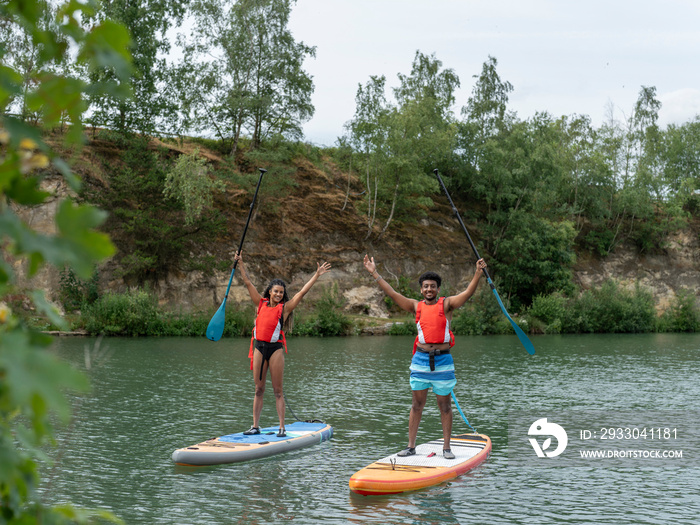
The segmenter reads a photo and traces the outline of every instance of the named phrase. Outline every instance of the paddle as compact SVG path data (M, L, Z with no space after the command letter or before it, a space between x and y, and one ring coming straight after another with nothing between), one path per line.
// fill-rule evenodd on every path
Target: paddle
M212 341L218 341L223 335L225 320L225 311L226 303L238 261L236 260L233 266L225 296L219 308L211 319L206 331L206 337ZM253 199L251 203L247 219L239 245L238 252L240 254L250 221L261 183L264 174L267 170L259 168L260 173Z
M454 393L452 390L451 395L453 400L459 413L468 427L476 434L478 434L477 430L473 427L470 424L468 420L462 410Z
M530 355L534 355L535 351L534 346L527 336L523 331L511 317L507 311L486 268L483 268L483 272L487 279L488 283L492 290L502 311L510 322L516 334L527 351ZM451 205L453 211L466 236L468 241L476 256L477 260L481 258L469 234L467 229L450 196L439 174L438 168L433 170L439 182Z

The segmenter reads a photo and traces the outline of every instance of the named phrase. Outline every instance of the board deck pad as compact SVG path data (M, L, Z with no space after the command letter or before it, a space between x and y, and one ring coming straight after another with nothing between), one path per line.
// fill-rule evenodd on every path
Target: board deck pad
M333 431L331 426L322 422L295 422L286 426L286 437L277 437L278 427L271 427L261 428L261 434L246 435L241 432L230 434L207 440L189 447L178 449L173 452L172 459L176 464L192 466L211 465L238 462L261 458L310 446L330 439Z
M477 434L465 434L451 437L450 447L456 459L444 459L443 454L443 438L416 446L416 455L406 456L399 456L395 453L379 460L356 472L350 479L349 484L352 491L364 495L394 494L429 487L454 478L468 471L485 461L490 454L492 445L489 436Z
M461 442L457 440L451 440L451 450L455 456L455 459L448 460L443 457L443 438L416 446L416 455L410 456L399 456L395 453L377 461L380 463L390 463L393 459L396 465L434 467L451 467L458 463L469 459L475 456L484 449L484 444L471 442Z

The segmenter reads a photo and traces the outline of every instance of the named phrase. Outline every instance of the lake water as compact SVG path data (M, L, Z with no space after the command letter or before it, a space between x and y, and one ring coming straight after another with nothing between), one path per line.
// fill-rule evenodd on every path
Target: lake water
M201 468L178 467L171 462L172 450L218 436L247 429L252 421L253 380L247 356L249 341L170 338L111 339L57 338L54 351L88 373L93 390L75 399L74 422L59 430L54 466L43 468L42 495L47 504L69 501L83 507L108 509L130 524L230 524L295 523L461 524L473 521L492 524L604 523L697 524L700 513L700 464L697 459L697 439L683 451L684 461L670 464L638 461L596 462L584 467L547 463L516 465L509 458L509 420L512 411L532 411L549 418L562 411L596 410L609 415L631 410L643 419L647 411L674 411L672 424L688 437L688 429L696 429L700 402L700 334L545 336L532 338L538 354L529 357L515 336L459 337L454 351L458 381L455 393L472 426L493 439L493 454L482 466L446 484L402 495L363 498L350 492L347 481L356 470L406 446L410 393L407 376L412 344L411 337L290 338L285 371L285 391L289 407L287 420L320 418L335 427L331 441L284 455L243 463ZM434 396L429 396L418 438L419 443L442 436ZM277 421L269 380L261 424L272 427ZM455 410L454 433L470 431Z

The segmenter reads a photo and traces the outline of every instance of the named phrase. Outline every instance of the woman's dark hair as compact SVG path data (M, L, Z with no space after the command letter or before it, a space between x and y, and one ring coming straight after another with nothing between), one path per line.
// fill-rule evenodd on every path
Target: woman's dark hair
M440 289L442 279L441 278L437 273L430 271L423 273L419 278L419 284L422 288L423 281L427 280L431 280L436 281L438 289L439 287Z
M271 288L277 285L282 286L284 290L284 293L282 302L285 303L289 301L289 297L288 297L286 285L282 279L275 279L271 280L267 287L262 295L263 299L270 299L270 292Z
M270 300L270 292L271 288L277 285L282 286L284 290L283 298L281 303L287 303L289 299L285 282L280 279L276 278L271 280L267 287L264 291L262 295L263 299ZM293 317L294 311L287 316L287 317L283 324L283 330L290 332L293 328Z

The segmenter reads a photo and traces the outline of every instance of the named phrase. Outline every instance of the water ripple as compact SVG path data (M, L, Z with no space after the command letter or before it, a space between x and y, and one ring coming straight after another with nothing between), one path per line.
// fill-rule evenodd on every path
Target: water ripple
M297 523L456 524L476 521L492 524L625 524L696 523L700 505L698 468L662 468L623 467L526 469L507 465L507 415L510 410L604 409L609 410L695 410L700 401L697 360L700 356L700 336L686 334L630 336L550 336L534 338L537 354L529 358L514 337L460 337L454 351L458 378L455 393L473 425L493 438L494 452L485 464L457 479L431 489L388 497L363 497L350 493L347 479L366 464L405 445L410 404L408 369L412 339L408 337L325 339L290 338L285 373L285 392L290 409L303 419L320 418L334 425L334 439L311 448L253 462L202 468L177 467L169 460L173 449L245 428L251 424L253 385L247 357L248 340L224 340L215 344L203 339L111 339L100 342L109 348L109 358L89 367L92 392L74 399L74 422L59 431L55 466L43 468L42 498L51 504L70 500L85 507L110 509L130 524L226 524ZM54 351L85 369L84 346L98 343L92 339L59 339ZM425 410L418 440L440 436L439 414L432 399ZM266 394L261 424L277 424L271 387ZM455 418L455 432L467 431L465 423Z

